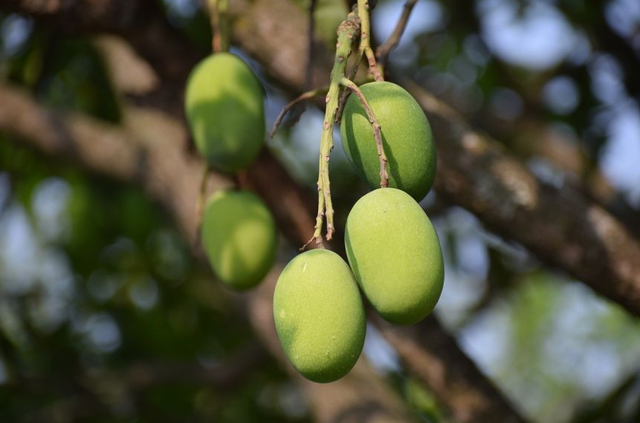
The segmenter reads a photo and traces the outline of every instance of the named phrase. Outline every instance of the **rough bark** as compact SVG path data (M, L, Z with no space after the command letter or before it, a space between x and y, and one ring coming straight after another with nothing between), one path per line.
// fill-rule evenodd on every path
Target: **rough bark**
M393 326L375 315L373 321L386 339L393 345L411 373L419 379L428 383L429 387L437 398L449 398L448 408L457 422L491 422L514 423L523 421L517 414L505 412L511 407L486 379L478 378L478 370L474 363L460 351L454 338L446 333L435 318L429 317L417 325L402 327Z
M470 128L455 112L413 84L405 84L427 112L438 139L439 170L436 185L438 192L453 202L470 210L495 232L524 245L545 262L557 266L590 286L596 291L620 304L634 315L640 315L640 244L619 221L600 206L588 200L569 185L553 186L541 182L527 168L510 156L494 141Z
M42 23L61 33L68 34L102 33L103 32L119 34L129 41L142 57L153 66L164 81L178 82L184 79L202 52L197 52L185 39L182 34L171 26L166 20L162 11L155 0L123 0L117 1L101 0L3 0L0 5L3 10L27 14Z

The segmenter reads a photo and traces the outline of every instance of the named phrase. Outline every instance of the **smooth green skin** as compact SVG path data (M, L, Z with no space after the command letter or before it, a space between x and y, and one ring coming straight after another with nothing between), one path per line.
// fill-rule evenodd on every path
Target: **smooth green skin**
M346 375L356 363L362 351L365 339L366 325L365 315L361 297L351 271L342 258L328 250L319 249L305 252L294 258L285 268L278 279L274 294L273 313L278 336L287 356L297 370L309 380L322 383L332 382Z
M422 200L432 187L436 175L437 159L436 149L429 123L419 104L408 92L398 85L388 82L370 82L360 87L381 128L383 147L388 160L389 187L401 189L418 201ZM357 96L351 95L345 105L341 126L342 145L347 156L361 179L372 188L380 187L380 165L376 143L371 124Z
M439 241L432 224L420 206L411 196L400 190L392 188L383 188L372 191L363 197L356 203L348 216L345 233L345 243L348 259L355 276L367 298L383 318L390 322L398 324L414 324L425 318L434 308L442 292L444 277L444 265Z
M210 197L204 213L201 231L203 245L212 268L221 281L233 289L244 290L254 287L261 282L272 266L277 252L277 234L275 222L269 210L257 196L249 192L224 190L219 192Z
M219 53L203 59L193 70L188 80L185 97L185 109L191 132L198 150L211 166L219 170L232 173L246 168L251 165L260 152L265 134L263 91L259 82L249 67L238 57L229 53Z

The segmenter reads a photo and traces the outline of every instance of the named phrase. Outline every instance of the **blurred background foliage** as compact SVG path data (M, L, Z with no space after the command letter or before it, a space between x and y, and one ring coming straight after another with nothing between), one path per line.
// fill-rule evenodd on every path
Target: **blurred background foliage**
M213 280L208 268L191 257L190 249L161 209L134 187L98 178L25 149L7 134L0 133L0 422L14 422L311 421L310 409L293 382L261 347L232 295ZM496 137L540 178L551 184L575 183L626 220L638 225L640 209L640 3L634 0L553 1L499 0L453 1L419 0L402 42L390 57L390 71L412 77L465 115L473 124ZM535 422L640 422L640 325L617 306L595 296L587 287L537 263L523 248L491 235L472 215L431 195L422 202L437 227L447 262L446 288L436 313L469 354L528 418ZM120 104L94 40L51 33L24 16L1 14L0 19L0 79L29 89L42 103L58 109L79 111L116 124L121 120ZM322 113L310 107L295 126L285 129L268 145L301 184L313 189ZM394 352L371 326L364 352L380 373L384 374L425 422L448 422L432 397L403 369ZM197 0L164 0L168 20L204 50L210 43L209 23ZM344 210L364 189L352 173L340 147L335 149L332 161L336 197ZM347 8L342 0L319 0L317 14L318 41L332 45L334 30ZM373 15L374 36L381 41L391 32L403 5L402 0L379 1ZM262 77L269 94L267 108L269 126L287 100L279 87L250 62ZM304 9L310 0L295 0ZM282 252L289 257L295 245Z

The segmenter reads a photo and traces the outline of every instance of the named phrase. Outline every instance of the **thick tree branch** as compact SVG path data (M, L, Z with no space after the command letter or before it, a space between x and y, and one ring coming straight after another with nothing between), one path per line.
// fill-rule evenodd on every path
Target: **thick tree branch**
M198 159L184 155L178 141L187 137L183 126L169 119L163 119L163 113L134 108L127 110L122 129L88 117L72 114L61 115L41 107L21 90L4 86L0 90L0 127L21 138L37 150L78 164L90 170L122 181L135 182L144 186L154 199L160 202L172 213L182 232L195 234L196 222L195 207L199 184L191 182L199 180L201 163ZM213 185L217 188L230 185L229 181L216 176ZM168 160L164 155L184 157L182 160Z
M139 390L147 387L170 382L171 383L198 384L206 385L218 390L229 390L241 383L266 361L268 354L258 341L254 341L243 349L237 352L234 356L211 368L207 368L195 363L157 362L144 361L138 362L120 371L116 371L113 375L108 372L107 377L113 377L117 380L124 381L127 389Z
M182 362L139 360L125 367L117 368L92 369L88 374L74 373L65 380L61 380L57 377L26 377L19 379L14 378L5 383L6 387L34 395L40 395L51 392L72 390L86 391L90 394L99 389L101 384L107 381L134 393L152 386L166 383L195 384L205 385L213 389L222 391L231 389L244 381L258 367L264 363L268 357L267 351L256 340L231 357L212 367L205 367L195 362Z
M454 111L415 85L407 82L406 86L427 112L438 140L438 153L440 164L436 181L436 190L449 200L470 210L492 229L506 237L521 243L546 262L559 267L590 286L596 291L620 304L634 315L640 315L640 245L624 226L599 205L588 200L570 186L554 187L541 182L517 160L509 156L496 142L470 128Z
M374 316L374 321L386 339L392 343L412 374L423 381L428 381L430 388L438 398L450 398L449 406L455 420L459 422L494 422L509 423L522 422L518 415L509 412L510 406L505 400L486 379L478 378L476 365L459 349L454 338L446 333L435 318L429 317L418 325L403 327L394 326L386 322L378 316Z
M121 35L130 42L143 58L149 62L164 80L179 81L184 79L201 53L199 53L185 41L183 35L169 24L155 0L118 1L108 0L75 0L71 1L49 0L5 0L1 6L3 10L26 14L59 32L67 34L97 33L106 32Z
M107 33L119 35L128 41L135 49L153 68L163 83L156 86L154 90L139 98L141 103L151 103L175 114L182 114L182 97L186 78L196 61L206 52L197 50L187 42L183 35L168 23L156 0L74 0L70 1L52 0L4 0L0 5L3 11L15 12L28 15L49 28L61 33L72 35Z
M2 387L28 396L42 397L55 392L59 395L55 402L48 403L41 408L34 408L24 415L18 422L44 422L52 420L52 416L58 415L63 411L70 421L85 421L109 414L116 408L124 407L141 395L148 388L168 383L184 385L201 385L221 393L230 391L250 377L257 367L265 362L268 356L266 350L256 340L236 354L213 367L206 367L193 362L153 361L139 361L122 368L97 368L84 372L72 372L65 378L51 376L12 378Z

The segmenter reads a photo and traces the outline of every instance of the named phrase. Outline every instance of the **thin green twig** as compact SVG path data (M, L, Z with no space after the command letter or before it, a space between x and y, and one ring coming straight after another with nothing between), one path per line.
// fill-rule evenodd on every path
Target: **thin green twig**
M318 191L318 209L313 236L303 248L314 240L321 245L323 239L322 234L323 222L326 217L326 240L330 241L335 231L333 217L334 213L331 196L329 172L330 153L333 148L333 133L336 114L340 98L341 82L345 75L347 60L351 52L351 46L358 37L360 28L357 16L353 13L349 13L347 19L341 23L338 29L338 37L334 64L332 69L329 90L325 98L326 106L320 145L320 150L318 166L319 170L317 185Z
M389 177L387 169L388 161L384 151L381 132L381 127L377 120L373 111L362 92L354 82L346 78L342 78L340 83L354 93L360 101L368 117L369 121L372 126L375 141L376 141L377 148L380 164L380 185L382 189L388 187L389 181Z
M384 81L384 77L377 64L375 55L370 45L370 31L369 4L368 0L358 0L356 9L355 9L361 28L360 41L356 59L351 69L348 79L353 81L355 78L363 57L367 57L369 73L373 76L375 81ZM344 106L351 90L344 90L341 95L337 114L336 115L336 124L341 121Z
M275 121L271 132L270 133L270 138L273 138L278 129L287 113L295 106L303 101L312 99L320 95L327 93L328 89L329 88L325 87L321 89L312 90L304 93L299 96L286 105L282 110Z
M364 54L367 58L370 72L374 78L375 81L385 81L377 65L375 55L370 45L370 31L369 8L369 4L368 0L358 0L357 4L358 8L358 16L360 20L361 31L361 35L359 53L359 59ZM356 65L360 63L359 60Z

